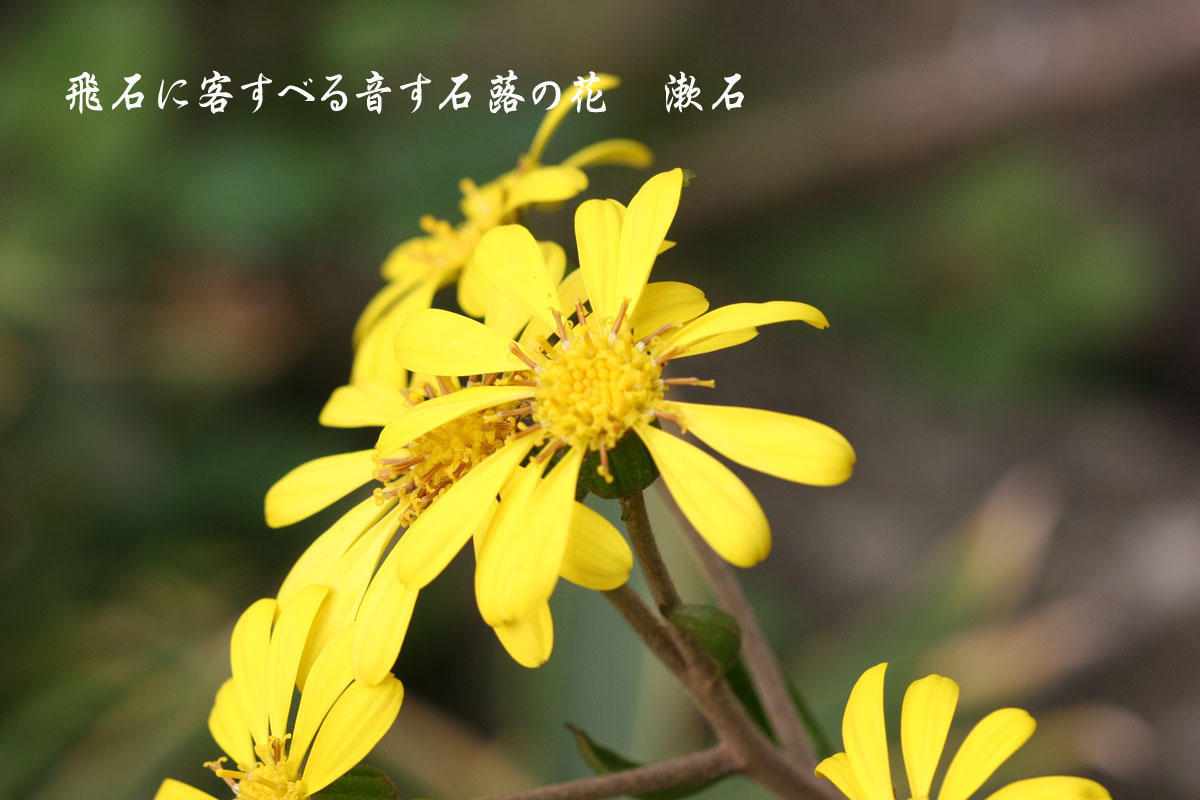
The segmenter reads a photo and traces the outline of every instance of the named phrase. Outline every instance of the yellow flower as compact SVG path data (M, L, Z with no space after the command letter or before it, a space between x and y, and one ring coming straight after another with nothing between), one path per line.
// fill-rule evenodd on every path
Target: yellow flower
M458 298L463 311L478 318L485 314L488 286L473 265L473 254L482 234L503 223L515 221L518 212L529 206L565 201L583 191L588 184L583 168L609 164L645 168L653 159L647 147L630 139L603 140L584 148L553 167L540 164L544 148L574 104L569 102L575 89L568 86L562 90L562 102L547 112L534 137L529 151L519 159L516 168L481 186L466 178L460 182L462 222L456 225L426 215L419 223L425 234L402 243L390 253L381 269L387 284L366 306L355 328L356 355L352 371L352 384L373 376L379 367L387 369L391 358L391 328L417 309L428 308L437 289L459 279ZM619 78L601 74L592 88L604 90L619 86Z
M327 586L310 585L299 591L294 603L281 610L274 599L261 599L248 608L235 625L231 642L232 677L219 689L209 720L210 733L227 756L205 765L227 784L233 795L247 800L302 800L318 792L357 764L391 726L403 701L403 686L393 677L371 687L354 680L350 663L353 629L346 628L330 639L308 670L300 662L316 616L328 593ZM214 800L212 795L175 780L165 780L156 795L156 800ZM302 686L295 721L289 718L297 685Z
M887 664L881 663L863 673L852 690L844 714L842 734L845 750L820 762L815 773L833 782L849 800L891 800L904 796L893 789L883 706L884 675ZM901 720L901 746L911 800L929 800L934 775L943 751L959 695L959 687L952 679L932 674L911 684L904 697ZM1027 712L1016 708L1005 708L990 713L973 728L950 763L935 800L966 800L988 780L996 769L1030 738L1037 724ZM1099 784L1082 778L1065 776L1046 776L1012 782L988 796L987 800L1110 800L1110 794Z
M411 527L393 551L400 583L417 589L432 581L484 520L495 495L503 497L483 543L476 573L476 596L484 619L494 626L521 618L550 598L561 568L579 470L587 453L598 453L598 471L608 478L608 452L631 431L644 443L681 510L718 553L736 565L749 566L767 556L770 532L762 509L745 485L713 456L658 427L660 419L674 422L746 466L789 480L818 485L838 484L850 476L855 454L842 435L818 422L769 411L668 401L665 394L675 385L713 385L693 377L663 378L666 362L734 345L755 337L757 325L796 319L825 328L825 317L814 307L798 302L739 303L710 311L701 291L682 283L646 283L680 199L682 172L677 169L650 178L626 208L614 200L589 200L580 205L574 220L581 268L556 287L547 279L540 249L528 231L519 225L500 226L483 237L474 257L484 277L530 319L516 342L493 327L447 311L428 309L413 314L397 334L396 351L403 365L415 371L448 375L513 373L506 385L472 386L449 398L437 398L405 412L385 427L376 448L385 457L405 451L416 438L462 415L514 404L529 419L520 432L477 466ZM536 446L542 449L526 469L517 469Z
M350 509L309 547L295 564L279 590L278 602L287 609L300 588L316 582L331 587L331 596L314 623L314 633L302 660L307 666L329 637L356 618L360 622L353 652L355 675L371 685L386 678L402 645L417 599L417 590L398 583L391 555L380 567L379 560L400 531L437 506L437 500L517 433L517 417L502 405L461 415L416 437L407 447L384 456L374 449L322 457L296 467L269 489L264 504L267 523L275 528L302 520L367 483L377 483L372 495ZM624 583L632 567L632 554L620 533L600 515L580 504L574 504L560 576L590 588L611 589ZM415 380L413 388L392 390L392 395L353 386L340 389L331 402L338 419L379 426L436 397L448 403L474 385L492 386L496 375L462 388L456 379ZM552 625L545 603L522 617L492 627L516 661L532 668L546 661L552 644ZM483 513L477 526L481 544L490 516ZM495 505L490 499L479 508L485 513Z

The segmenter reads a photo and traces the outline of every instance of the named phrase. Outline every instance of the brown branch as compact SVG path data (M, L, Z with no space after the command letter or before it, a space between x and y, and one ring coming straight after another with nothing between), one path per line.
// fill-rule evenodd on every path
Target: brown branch
M738 759L731 749L722 744L709 749L655 764L506 794L490 796L482 800L596 800L623 795L641 794L673 788L723 777L738 769Z
M630 496L621 498L622 518L630 535L632 546L652 594L662 614L669 614L671 610L681 604L681 599L668 571L655 540L650 524L643 494L639 491Z
M685 670L686 666L673 632L674 628L654 614L633 589L626 583L616 589L604 592L605 596L630 626L663 664L674 673L678 674Z
M734 617L741 631L742 655L772 728L783 751L807 765L815 766L816 758L803 723L792 700L783 671L766 637L734 571L694 530L690 525L685 522L680 525L724 609Z

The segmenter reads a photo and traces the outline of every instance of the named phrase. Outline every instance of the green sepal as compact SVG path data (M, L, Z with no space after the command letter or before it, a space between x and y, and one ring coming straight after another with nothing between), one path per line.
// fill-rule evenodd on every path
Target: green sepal
M682 171L683 174L682 179L682 186L686 187L690 186L691 182L695 180L697 176L696 172L690 169L684 168Z
M614 480L610 483L598 472L600 464L598 451L590 451L585 456L580 469L577 493L582 490L607 499L613 499L630 496L650 486L659 476L658 469L642 441L633 431L628 431L608 453L609 469Z
M316 800L400 800L400 795L386 774L379 769L360 763L324 789L312 796Z
M740 627L734 618L725 611L714 606L701 604L683 604L672 609L666 617L678 629L698 642L714 659L723 673L739 660L741 640Z
M644 766L627 758L596 742L586 732L567 722L567 727L574 737L580 753L587 764L597 774L606 774ZM701 791L721 780L723 776L689 783L668 789L632 796L645 800L679 800Z

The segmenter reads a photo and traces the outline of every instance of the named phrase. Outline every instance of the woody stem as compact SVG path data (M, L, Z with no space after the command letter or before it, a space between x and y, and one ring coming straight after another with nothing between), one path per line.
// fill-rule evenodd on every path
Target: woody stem
M666 619L653 613L631 588L625 586L605 594L656 655L685 687L721 742L736 754L742 772L782 798L801 800L819 800L829 796L822 784L811 773L812 766L777 749L756 725L721 674L713 659L692 637L686 635ZM641 492L621 499L623 514L632 543L656 604L665 615L682 603L655 541Z

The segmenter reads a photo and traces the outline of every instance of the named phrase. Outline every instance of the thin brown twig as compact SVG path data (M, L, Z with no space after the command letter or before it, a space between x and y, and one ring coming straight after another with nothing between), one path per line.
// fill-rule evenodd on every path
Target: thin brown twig
M680 596L671 578L653 535L643 495L640 491L629 496L621 498L622 518L626 524L634 550L648 585L661 613L665 615L682 603Z
M605 596L630 626L668 669L677 674L685 669L685 662L671 632L672 628L654 614L637 593L626 583L616 589L604 592Z
M717 745L708 749L659 763L617 772L505 794L491 796L483 800L592 800L630 794L641 794L719 778L737 770L740 766L736 754L726 745Z
M784 751L806 764L815 766L816 758L806 730L791 697L783 671L771 648L737 576L732 569L687 523L681 525L696 557L708 578L722 606L737 622L741 631L741 643L744 660L777 740Z

